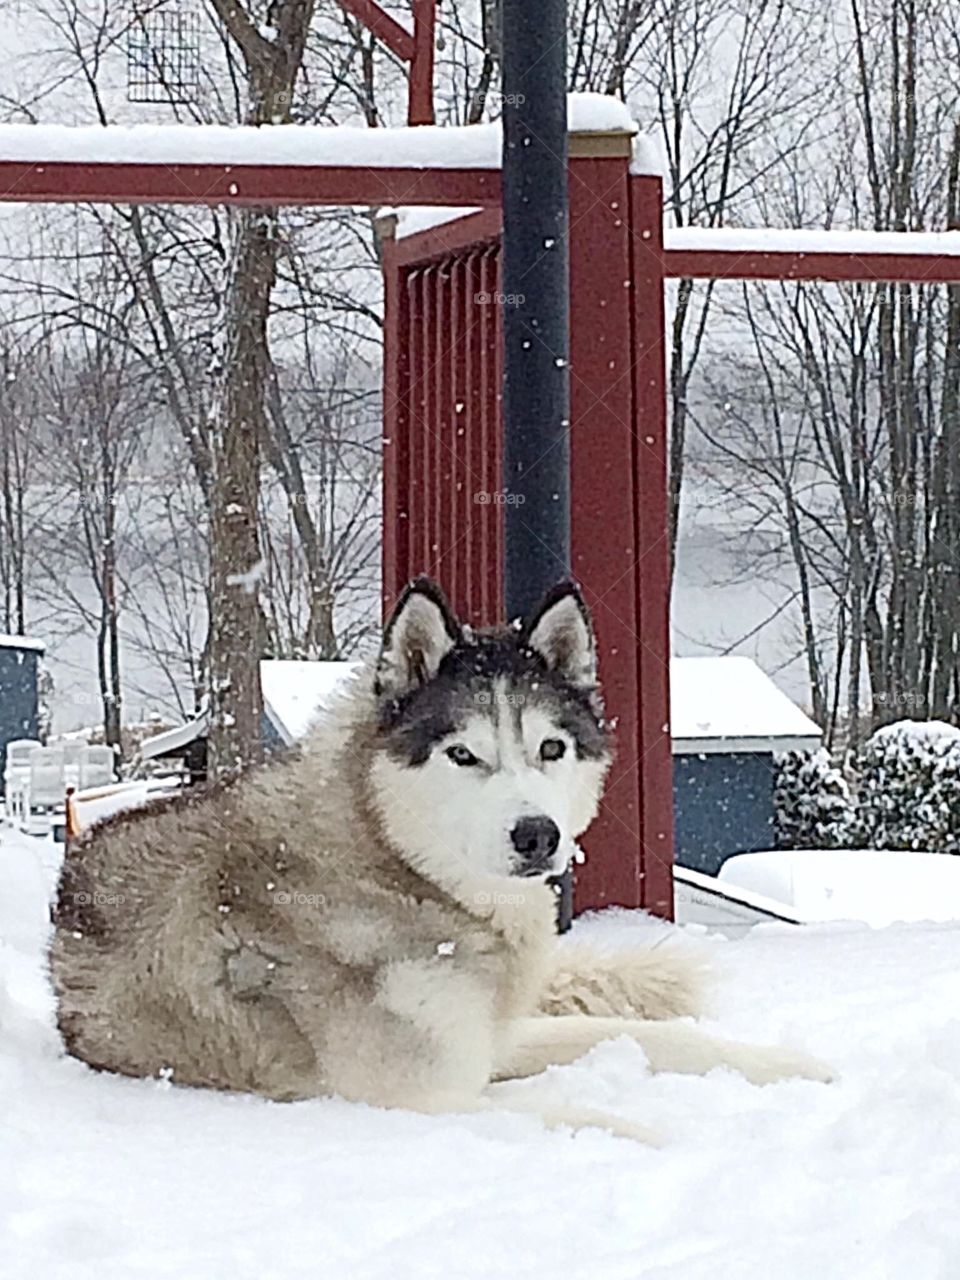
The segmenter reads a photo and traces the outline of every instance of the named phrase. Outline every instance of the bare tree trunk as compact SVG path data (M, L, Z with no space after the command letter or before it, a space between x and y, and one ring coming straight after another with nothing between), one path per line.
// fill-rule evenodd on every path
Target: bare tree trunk
M4 348L0 362L0 451L3 477L3 508L0 520L0 571L4 593L3 626L8 633L23 634L25 630L26 548L24 521L24 506L27 488L26 464L27 434L22 419L22 407L19 402L16 362L10 348Z
M209 645L209 683L211 699L210 766L214 772L231 771L262 758L262 697L258 664L264 648L264 623L258 595L261 558L258 524L260 477L259 443L263 430L267 311L276 269L272 236L276 217L266 211L242 211L237 217L236 248L228 291L223 391L212 442L213 471L210 524L211 615Z
M226 293L224 381L211 447L213 478L211 490L211 619L209 643L209 673L211 700L210 767L213 774L232 771L263 758L261 730L263 706L259 667L267 630L257 591L262 567L259 532L260 443L265 433L265 408L269 371L267 323L271 293L277 273L277 211L245 210L236 215L235 246ZM248 81L250 125L267 125L289 120L292 96L313 12L313 0L277 0L268 13L273 37L269 39L237 0L212 0L219 17L243 56Z
M960 710L960 504L960 286L952 285L947 287L947 326L944 369L940 408L940 432L937 440L931 497L935 507L931 541L931 612L935 628L932 677L930 684L930 715L949 718ZM947 224L948 230L960 230L960 122L959 118L954 129L948 165Z
M113 483L112 460L104 448L103 453L102 474L104 482L101 605L101 620L98 649L98 663L103 711L105 744L113 748L118 764L122 756L121 724L122 720L122 695L120 675L120 648L117 600L116 545L116 506L117 496Z

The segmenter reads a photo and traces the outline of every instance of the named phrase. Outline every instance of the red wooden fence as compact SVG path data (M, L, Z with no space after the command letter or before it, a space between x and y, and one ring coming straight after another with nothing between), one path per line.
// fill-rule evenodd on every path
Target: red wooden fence
M668 572L660 186L657 180L631 178L627 136L580 142L571 164L571 375L572 563L595 617L609 714L616 720L618 753L599 818L586 841L588 860L577 872L577 908L639 902L664 915L672 914L672 790L668 711ZM384 592L388 604L411 576L426 571L442 583L463 616L485 623L501 620L502 509L514 496L502 490L500 316L510 301L499 293L499 215L486 210L409 237L384 236L386 290Z
M960 281L960 233L910 236L675 230L663 246L661 182L657 177L631 174L622 140L577 138L570 163L572 416L571 435L573 565L594 613L609 713L617 721L618 755L599 819L587 837L588 863L577 872L577 910L617 903L672 916L672 768L669 731L669 594L667 524L664 279L685 276L725 279ZM489 209L398 239L395 225L385 228L384 261L386 288L384 595L387 608L409 576L426 571L444 583L460 613L483 622L498 621L503 553L501 512L489 495L506 502L500 471L500 311L511 302L498 293L499 213Z
M960 231L935 236L675 230L663 246L660 179L630 173L630 139L623 133L571 137L572 435L573 564L594 611L609 711L618 721L619 752L601 818L589 834L587 863L578 876L578 904L644 906L665 916L672 913L672 796L668 693L668 615L664 279L673 278L960 282ZM499 446L500 342L498 281L500 175L489 158L459 167L427 167L421 156L433 146L431 131L416 130L416 148L386 129L361 138L365 158L345 163L342 131L295 130L297 161L277 162L275 130L228 130L229 164L219 138L210 144L215 159L197 159L197 129L151 128L142 131L0 125L0 201L310 205L423 204L484 207L482 211L407 238L384 240L386 311L384 471L384 594L388 606L406 577L425 570L436 573L462 611L483 621L497 618L501 592L502 518ZM477 157L477 130L445 131L444 148Z

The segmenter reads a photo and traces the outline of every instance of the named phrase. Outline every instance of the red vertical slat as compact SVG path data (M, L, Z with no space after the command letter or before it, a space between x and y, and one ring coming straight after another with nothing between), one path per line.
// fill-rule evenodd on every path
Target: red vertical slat
M408 273L406 292L408 303L408 327L406 337L409 347L410 374L407 380L407 399L409 486L406 504L406 548L405 581L419 573L421 566L421 543L420 524L424 499L423 454L423 379L424 357L422 324L423 317L424 271L412 270Z
M405 508L410 498L410 460L409 399L410 351L407 339L409 328L409 307L406 273L397 260L393 238L383 241L383 260L385 304L383 399L383 526L382 553L382 610L386 618L409 572L408 517Z
M421 432L422 450L421 459L422 493L421 506L418 516L419 538L419 562L416 568L417 573L429 572L431 568L434 511L437 498L435 457L436 439L434 427L436 385L435 381L436 343L435 311L436 307L436 268L429 265L423 273L422 322L422 406Z
M433 537L433 515L436 498L434 453L435 443L434 425L435 413L435 306L436 302L435 267L430 267L424 272L423 323L423 416L422 423L423 501L420 517L420 543L418 572L429 572Z
M457 338L450 328L450 316L452 285L451 259L440 263L437 270L436 288L435 380L436 392L434 422L435 498L433 525L431 571L451 593L448 536L451 510L454 500L454 483L452 473L452 408L451 386L452 352Z
M472 453L472 441L476 432L475 409L476 400L477 352L476 344L479 328L475 297L478 287L476 283L475 252L469 249L463 256L462 301L463 344L460 371L462 383L458 401L464 406L458 417L459 444L461 461L461 536L459 563L462 577L462 611L469 616L473 610L473 582L475 574L473 556L473 523L477 509L472 499L475 486L475 466Z
M476 428L480 443L478 465L474 480L476 488L478 511L474 526L476 533L474 554L478 579L475 600L475 615L478 622L485 623L490 620L492 603L491 588L491 574L493 570L489 543L490 511L488 504L490 487L489 458L495 426L490 391L493 375L492 368L495 357L493 336L494 309L489 300L491 285L491 250L485 250L479 259L480 293L483 300L479 304L480 354Z
M449 339L444 322L447 315L447 287L449 276L443 261L433 270L433 342L430 349L433 353L433 366L430 371L431 398L433 402L430 424L431 437L430 462L430 542L428 564L434 577L440 577L440 557L443 553L443 510L449 499L445 474L449 455L447 451L447 367Z
M476 529L481 507L475 500L482 471L482 417L481 394L482 360L482 313L479 295L482 289L479 252L473 248L465 257L466 275L464 308L467 325L465 349L464 380L463 444L464 448L464 534L463 543L464 575L464 612L471 617L480 617L480 603L477 597L480 574L479 548Z
M446 585L455 610L459 610L459 593L456 528L459 516L459 456L457 432L458 419L455 408L457 397L457 373L458 351L464 335L456 312L460 301L459 256L451 258L448 267L449 281L447 292L444 326L448 345L445 359L446 377L445 428L444 441L446 446L445 467L447 489L442 522L442 562L443 580Z
M466 508L466 488L468 481L466 462L467 398L466 373L471 317L468 301L468 257L459 254L452 262L451 273L450 332L452 336L450 398L451 402L450 435L452 484L446 553L454 608L461 613L466 613L469 606L466 582L466 535L469 513Z

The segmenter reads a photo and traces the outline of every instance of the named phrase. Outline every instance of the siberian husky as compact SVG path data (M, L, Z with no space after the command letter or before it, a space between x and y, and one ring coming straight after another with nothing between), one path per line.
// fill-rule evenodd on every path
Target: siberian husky
M586 607L575 585L561 584L519 627L474 631L457 621L437 585L420 578L406 589L386 627L379 659L352 682L301 752L242 776L100 823L70 849L60 880L50 961L67 1051L98 1069L291 1100L326 1095L430 1113L500 1108L537 1111L549 1124L597 1125L632 1136L649 1136L621 1119L584 1112L507 1096L495 1082L530 1076L581 1057L601 1041L626 1035L640 1044L653 1071L700 1073L727 1066L759 1084L790 1076L827 1080L824 1066L794 1051L722 1041L681 1020L699 1011L700 974L683 953L662 946L616 957L556 939L553 886L598 808L612 748L600 701L595 644Z

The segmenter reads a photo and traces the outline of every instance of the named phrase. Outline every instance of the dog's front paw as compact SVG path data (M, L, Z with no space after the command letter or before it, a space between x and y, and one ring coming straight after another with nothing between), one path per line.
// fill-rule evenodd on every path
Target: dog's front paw
M826 1064L810 1055L794 1050L777 1046L739 1046L736 1060L729 1064L753 1084L764 1085L787 1079L797 1078L830 1084L835 1078L835 1072Z

